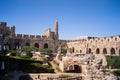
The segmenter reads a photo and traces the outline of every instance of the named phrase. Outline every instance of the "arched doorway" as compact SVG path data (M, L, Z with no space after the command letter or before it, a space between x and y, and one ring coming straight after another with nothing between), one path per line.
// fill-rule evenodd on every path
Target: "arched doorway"
M74 69L75 73L81 73L81 66L75 65L74 64Z
M103 54L107 54L107 49L105 47L103 50Z
M81 66L77 65L70 65L66 71L68 73L82 73L82 71Z
M37 48L39 48L39 44L37 43L36 43L33 45Z
M25 46L30 46L30 44L28 43L26 43Z
M96 49L96 54L99 54L100 52L99 48Z
M48 48L48 44L46 42L44 45L44 48Z
M112 47L110 51L112 56L113 55L115 54L115 49L113 48Z
M72 47L72 51L74 54L75 50L74 47Z
M89 55L91 52L91 48L89 48L88 51Z

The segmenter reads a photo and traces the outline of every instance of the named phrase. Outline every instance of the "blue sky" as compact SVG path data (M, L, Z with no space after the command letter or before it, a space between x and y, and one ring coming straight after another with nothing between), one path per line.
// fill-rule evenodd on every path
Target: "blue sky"
M54 24L56 20L59 22L59 33L60 39L70 39L81 36L89 36L102 37L107 36L120 35L120 0L0 0L0 22L7 22L8 26L12 26L15 25L16 27L16 33L19 34L26 34L43 35L44 30L51 28L53 32L54 28Z

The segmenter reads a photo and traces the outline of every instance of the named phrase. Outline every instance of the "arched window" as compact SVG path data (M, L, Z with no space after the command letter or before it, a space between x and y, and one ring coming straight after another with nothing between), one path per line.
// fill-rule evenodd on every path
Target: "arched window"
M99 54L100 52L99 48L96 49L96 54Z
M26 43L25 46L30 46L30 44L28 43Z
M115 49L113 48L112 47L110 53L111 51L111 55L114 55L115 53Z
M36 43L33 45L37 48L39 48L39 44L37 43Z
M105 47L103 50L103 54L107 54L107 49Z
M48 48L48 44L46 42L44 45L44 48Z
M72 47L72 51L74 54L75 50L74 47Z

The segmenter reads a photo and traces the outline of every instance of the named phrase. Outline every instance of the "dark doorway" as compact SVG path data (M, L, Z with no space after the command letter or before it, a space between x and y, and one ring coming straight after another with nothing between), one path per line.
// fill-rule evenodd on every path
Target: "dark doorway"
M74 54L75 50L74 47L72 47L72 51Z
M30 46L30 44L28 43L26 43L25 46Z
M74 72L77 73L81 73L81 67L77 65L74 65Z
M103 54L107 54L107 49L105 47L103 50Z
M88 52L90 55L91 51L91 48L89 48Z
M111 55L114 55L115 53L115 49L113 48L111 48Z
M100 52L99 48L96 49L96 54L99 54Z
M34 46L37 48L39 48L39 44L37 43L36 42Z
M48 48L48 44L46 42L44 45L44 48Z
M74 68L66 71L66 72L71 73L82 73L81 66L75 65L73 65ZM70 65L70 67L71 67L71 66Z

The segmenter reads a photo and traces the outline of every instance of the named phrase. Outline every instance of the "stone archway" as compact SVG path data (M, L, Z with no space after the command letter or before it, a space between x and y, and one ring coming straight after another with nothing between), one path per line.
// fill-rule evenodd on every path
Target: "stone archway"
M26 43L25 46L30 46L30 43Z
M88 51L89 55L91 52L91 48L89 48Z
M103 50L103 54L107 54L107 49L105 47Z
M46 42L44 45L44 48L48 48L48 44Z
M74 69L75 73L81 73L82 71L81 66L77 65L74 65Z
M110 53L111 51L111 55L115 55L115 49L113 48L111 48Z
M99 48L96 49L96 54L99 54L100 52Z
M69 73L82 73L82 69L81 66L77 65L78 64L74 64L69 66L68 65L66 72Z
M35 42L34 47L39 48L39 44L37 42L36 44Z

